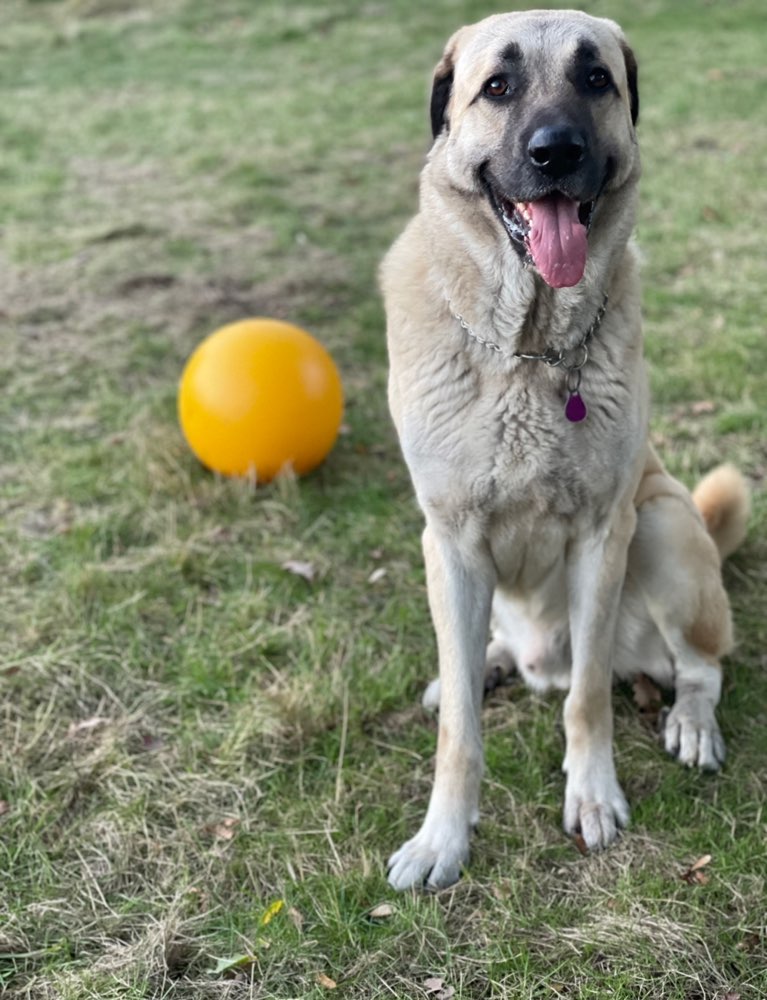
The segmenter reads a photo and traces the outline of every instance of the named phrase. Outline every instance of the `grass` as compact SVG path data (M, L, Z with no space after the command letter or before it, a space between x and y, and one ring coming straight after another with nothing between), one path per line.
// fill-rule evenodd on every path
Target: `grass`
M755 512L748 541L725 569L741 642L727 664L721 719L731 756L721 776L700 778L667 760L623 691L617 695L617 766L635 811L622 843L602 857L582 858L561 833L561 705L512 685L486 706L487 756L482 825L466 879L438 896L392 895L382 874L386 854L417 827L429 789L436 726L416 705L435 658L418 543L420 520L386 412L383 318L375 287L376 264L416 203L416 177L427 145L425 101L429 71L453 27L491 11L472 0L280 3L275 0L3 0L0 173L1 240L0 639L0 992L18 998L457 997L755 1000L767 994L765 942L765 597L767 349L763 334L765 95L762 3L594 1L587 9L622 21L640 57L645 175L638 233L645 256L645 305L656 440L673 470L689 483L722 458L734 460L755 484ZM232 319L261 314L301 322L327 343L341 367L347 395L346 430L326 464L308 479L258 489L215 478L195 463L175 424L175 391L182 363L204 334ZM678 875L701 854L712 854L708 883L689 885ZM287 558L314 564L312 584L281 569Z

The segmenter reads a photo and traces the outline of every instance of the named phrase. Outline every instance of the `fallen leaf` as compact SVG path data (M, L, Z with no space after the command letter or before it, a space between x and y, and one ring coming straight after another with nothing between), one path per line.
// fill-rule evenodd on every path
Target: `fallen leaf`
M716 410L716 404L710 400L703 400L692 403L690 408L692 415L702 415L714 413Z
M143 733L141 737L141 747L143 751L150 752L158 751L164 747L164 741L161 737L153 735L149 733Z
M424 981L424 990L433 996L434 1000L450 1000L455 994L455 990L453 986L445 985L445 981L440 977L431 977Z
M332 979L323 973L318 973L316 977L316 983L326 989L333 989L337 988L337 983Z
M697 884L704 885L708 883L710 879L709 875L702 870L710 864L712 856L707 854L698 859L685 871L680 876L681 879L691 885Z
M737 949L742 951L751 952L755 950L760 945L761 939L759 933L751 933L736 945Z
M691 867L690 866L690 871L697 871L709 865L712 860L712 856L710 854L706 854L695 861Z
M101 717L93 717L88 719L77 722L72 722L68 728L67 736L71 738L86 733L90 732L99 727L108 723L109 719Z
M292 574L300 577L310 583L314 581L316 574L316 570L314 564L308 562L296 560L288 560L283 562L281 568Z
M217 975L243 969L248 967L256 962L254 956L247 954L240 954L216 959L216 965L207 970L210 975Z
M395 914L395 909L390 903L380 903L369 911L368 918L379 920L390 918Z
M269 906L261 918L261 926L267 926L275 916L281 912L285 905L284 900L278 899Z
M234 817L226 817L218 823L209 825L205 827L205 831L211 834L218 839L229 840L233 839L235 832L235 827L239 824L240 820Z
M381 581L387 574L387 570L383 567L379 567L371 573L368 579L368 584L374 585Z
M4 815L10 811L10 804L4 800L0 800L0 816Z

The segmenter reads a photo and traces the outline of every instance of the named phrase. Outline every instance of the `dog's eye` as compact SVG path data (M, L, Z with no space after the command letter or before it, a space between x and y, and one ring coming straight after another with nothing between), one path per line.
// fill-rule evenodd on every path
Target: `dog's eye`
M483 94L488 97L497 98L505 96L510 92L510 87L508 81L501 77L495 77L487 81L483 89Z
M612 82L611 76L607 70L601 67L596 67L590 71L587 78L589 86L595 90L603 90L610 86Z

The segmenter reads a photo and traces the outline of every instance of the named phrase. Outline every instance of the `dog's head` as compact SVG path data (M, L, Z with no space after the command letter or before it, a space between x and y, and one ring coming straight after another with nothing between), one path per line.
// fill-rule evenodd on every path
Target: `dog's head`
M522 259L534 264L545 281L554 288L576 285L585 271L590 227L598 222L600 198L636 181L640 171L635 134L638 106L636 61L616 23L574 11L531 11L493 16L453 34L435 71L431 102L431 119L435 142L431 160L439 163L449 184L464 194L479 197Z

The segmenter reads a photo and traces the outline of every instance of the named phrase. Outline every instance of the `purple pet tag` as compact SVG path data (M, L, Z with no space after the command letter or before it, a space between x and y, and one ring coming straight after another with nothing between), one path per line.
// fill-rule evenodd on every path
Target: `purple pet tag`
M570 393L565 408L565 416L571 422L575 423L580 422L586 418L587 414L587 408L579 392L577 390Z

